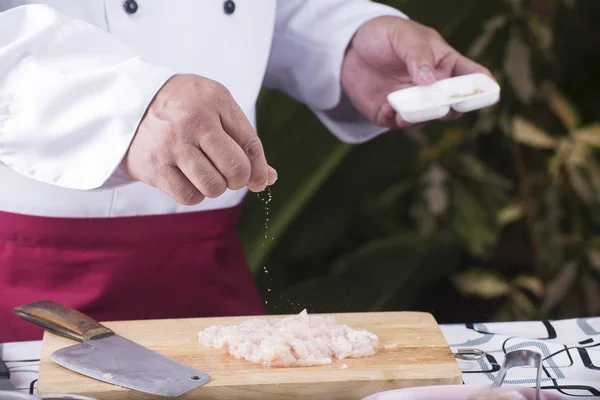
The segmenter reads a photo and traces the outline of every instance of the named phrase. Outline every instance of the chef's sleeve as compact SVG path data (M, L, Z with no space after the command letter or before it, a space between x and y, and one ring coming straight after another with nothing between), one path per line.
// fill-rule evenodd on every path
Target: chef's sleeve
M0 163L30 178L60 187L83 190L100 189L116 186L132 181L118 169L147 107L160 87L172 76L172 72L163 67L147 63L139 53L96 26L70 18L45 5L24 5L0 13Z
M346 49L358 28L370 19L381 16L397 16L403 18L408 18L405 14L392 7L367 0L278 0L276 23L273 43L264 82L266 88L280 90L296 100L308 106L329 130L342 141L349 143L360 143L365 142L388 130L373 124L359 113L344 94L340 80L342 63Z

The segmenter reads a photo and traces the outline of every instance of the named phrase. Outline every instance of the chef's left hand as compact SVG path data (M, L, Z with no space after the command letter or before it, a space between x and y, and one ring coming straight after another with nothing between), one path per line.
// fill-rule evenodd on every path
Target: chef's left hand
M394 91L416 85L427 85L444 78L478 72L487 74L493 78L489 70L464 56L448 45L438 32L419 23L398 17L384 16L370 20L359 28L348 47L343 64L341 77L342 87L355 107L367 118L377 125L394 129L411 126L399 117L387 101L387 95ZM445 118L456 118L458 114L453 112Z

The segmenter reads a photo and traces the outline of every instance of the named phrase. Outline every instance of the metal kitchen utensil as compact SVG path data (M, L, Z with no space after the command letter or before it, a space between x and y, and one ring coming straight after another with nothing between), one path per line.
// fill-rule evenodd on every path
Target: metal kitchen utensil
M506 354L504 362L496 377L495 381L492 385L492 388L497 388L502 385L509 369L516 367L534 367L537 369L536 382L536 395L535 400L540 400L541 381L542 373L542 356L540 353L530 350L516 350Z
M463 348L459 348L456 353L454 353L455 358L456 358L469 361L473 361L478 360L484 357L486 353L481 350L477 349Z
M49 356L52 361L70 370L104 382L146 393L169 397L175 397L199 387L210 381L210 376L204 373L165 356L118 335L109 329L87 316L75 310L48 300L43 300L15 308L14 312L20 317L46 329L51 332L81 342L81 343L58 350Z

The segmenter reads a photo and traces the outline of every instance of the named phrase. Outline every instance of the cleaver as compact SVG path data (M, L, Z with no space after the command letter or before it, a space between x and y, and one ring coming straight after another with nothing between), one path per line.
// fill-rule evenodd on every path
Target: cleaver
M176 397L210 382L210 376L206 374L120 336L89 317L73 309L48 300L42 300L14 308L14 313L20 317L58 335L82 342L59 350L51 354L50 359L59 365L80 374L108 383L146 393L168 397Z

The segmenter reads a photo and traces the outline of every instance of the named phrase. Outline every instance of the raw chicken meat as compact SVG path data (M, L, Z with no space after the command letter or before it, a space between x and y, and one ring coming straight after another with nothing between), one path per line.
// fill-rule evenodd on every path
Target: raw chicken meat
M199 342L205 346L224 350L236 358L271 367L302 367L331 364L333 359L358 358L375 355L379 340L376 335L366 330L353 328L345 324L336 324L334 317L309 316L305 310L298 314L282 318L248 320L239 325L231 326L212 326L197 334Z

